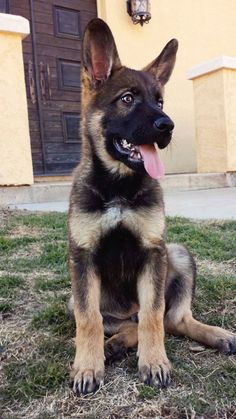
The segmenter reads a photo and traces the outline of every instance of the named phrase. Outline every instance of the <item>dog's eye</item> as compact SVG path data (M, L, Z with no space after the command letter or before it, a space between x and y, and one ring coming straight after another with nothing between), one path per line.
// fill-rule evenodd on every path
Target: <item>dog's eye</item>
M121 97L122 102L126 103L127 104L132 104L134 100L134 98L132 94L128 93L124 95Z
M163 99L159 98L157 101L157 104L158 108L162 109L163 107Z

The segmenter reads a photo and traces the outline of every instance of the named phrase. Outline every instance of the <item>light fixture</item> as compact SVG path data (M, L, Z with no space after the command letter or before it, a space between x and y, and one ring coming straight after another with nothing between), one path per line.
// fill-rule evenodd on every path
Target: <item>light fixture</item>
M134 24L141 24L142 27L144 23L148 23L151 18L150 7L150 0L128 0L127 3L127 11L128 13L131 17Z

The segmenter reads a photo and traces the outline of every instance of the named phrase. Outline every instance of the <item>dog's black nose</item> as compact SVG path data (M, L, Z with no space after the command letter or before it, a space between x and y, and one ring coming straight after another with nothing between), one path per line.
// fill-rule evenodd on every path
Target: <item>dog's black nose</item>
M172 120L168 117L164 116L159 118L154 122L154 127L157 131L161 133L170 132L174 129L174 124Z

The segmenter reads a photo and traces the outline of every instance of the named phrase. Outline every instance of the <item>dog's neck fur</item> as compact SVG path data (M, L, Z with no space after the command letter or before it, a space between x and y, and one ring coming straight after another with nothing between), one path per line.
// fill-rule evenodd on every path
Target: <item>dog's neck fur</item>
M111 203L124 206L148 208L162 202L162 192L159 183L155 180L151 179L148 175L134 172L121 176L117 173L110 172L96 154L97 153L92 153L89 160L82 159L83 164L79 168L76 178L76 182L80 184L80 188L85 191L86 202L80 202L79 206L81 206L87 210L93 202L92 211L103 210Z

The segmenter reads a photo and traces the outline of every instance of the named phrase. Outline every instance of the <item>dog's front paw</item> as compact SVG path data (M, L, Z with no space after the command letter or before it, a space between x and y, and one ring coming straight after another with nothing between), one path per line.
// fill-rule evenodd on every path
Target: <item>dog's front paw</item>
M155 358L157 359L152 359L139 362L139 372L140 378L144 384L151 386L160 388L164 388L168 386L170 382L170 377L171 365L167 357Z
M73 391L76 395L85 395L89 393L93 393L94 392L103 385L104 381L104 370L98 370L86 368L87 369L77 369L73 367L70 375Z

